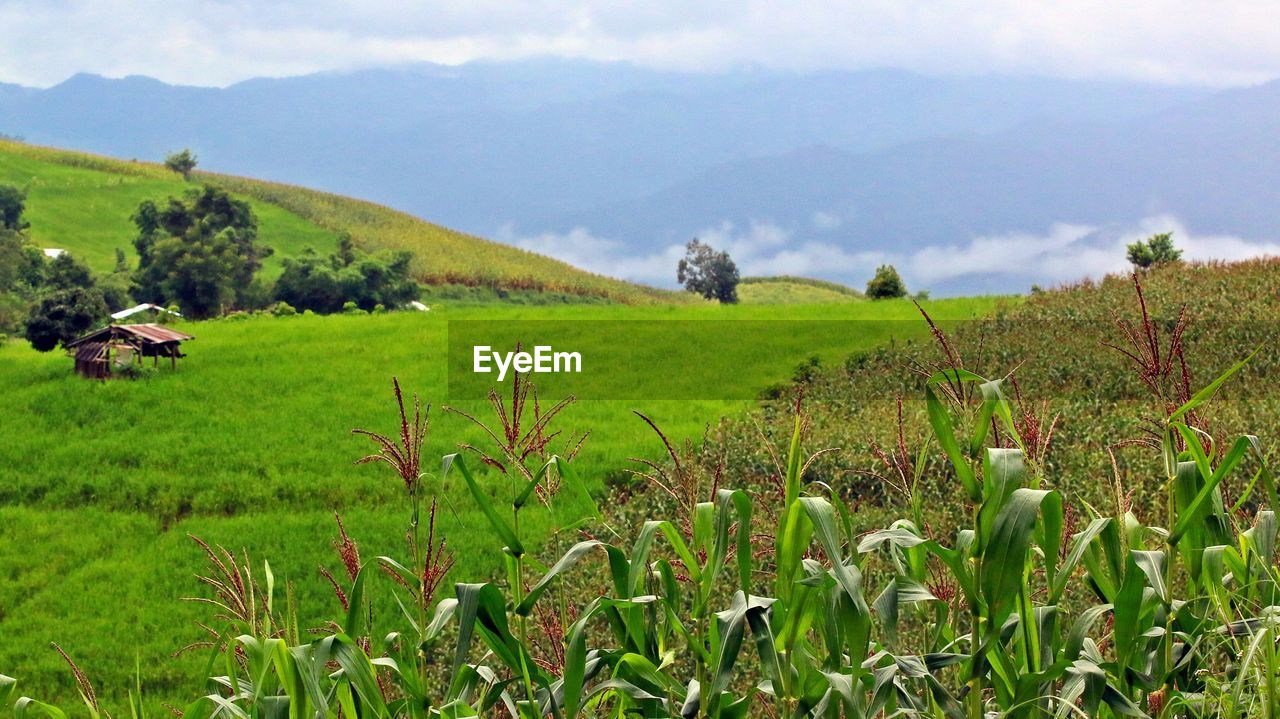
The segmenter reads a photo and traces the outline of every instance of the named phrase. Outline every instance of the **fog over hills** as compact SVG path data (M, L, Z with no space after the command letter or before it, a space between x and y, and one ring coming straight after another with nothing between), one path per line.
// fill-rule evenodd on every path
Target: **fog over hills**
M40 143L152 160L189 145L210 169L297 183L379 201L454 227L552 254L595 270L670 285L676 248L694 234L727 246L749 274L804 274L861 284L877 262L895 261L912 285L940 292L1021 290L1032 281L1054 282L1123 265L1122 241L1152 229L1174 228L1192 256L1266 252L1280 235L1280 84L1222 91L1132 83L1001 77L928 77L895 70L797 73L750 69L723 74L685 74L582 61L533 60L452 67L423 65L244 82L224 88L181 87L135 76L116 80L81 74L46 90L0 84L0 132Z

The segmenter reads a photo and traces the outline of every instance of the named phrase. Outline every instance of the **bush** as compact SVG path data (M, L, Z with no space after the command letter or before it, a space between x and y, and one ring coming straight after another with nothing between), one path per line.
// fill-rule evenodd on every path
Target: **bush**
M290 317L296 315L297 313L296 309L285 301L278 301L273 305L271 307L271 314L277 317Z

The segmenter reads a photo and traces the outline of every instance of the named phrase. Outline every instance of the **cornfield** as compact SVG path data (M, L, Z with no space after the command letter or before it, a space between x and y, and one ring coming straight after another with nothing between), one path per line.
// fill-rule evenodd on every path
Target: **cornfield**
M281 718L349 717L918 717L968 719L987 717L1272 717L1280 710L1280 574L1277 570L1277 489L1257 438L1247 435L1222 443L1197 424L1197 410L1246 364L1245 359L1168 411L1151 461L1162 469L1163 516L1141 517L1118 496L1114 506L1069 508L1070 501L1047 484L1041 456L1024 440L1004 383L955 368L942 369L928 380L923 396L934 442L946 459L959 532L945 540L932 536L917 515L872 532L856 532L852 508L825 484L807 481L806 423L798 406L777 497L716 486L681 517L645 520L629 539L611 529L603 540L579 524L580 540L550 562L538 561L520 530L522 511L580 483L569 460L534 452L547 420L520 428L518 415L502 414L501 461L509 471L511 495L495 500L475 480L462 453L444 457L438 477L455 479L477 505L503 550L506 580L457 584L446 598L439 583L452 561L436 530L419 454L427 424L400 399L400 435L372 435L379 450L365 459L391 465L409 500L409 558L362 558L343 528L339 547L348 574L331 582L344 610L316 635L299 626L291 592L278 595L270 566L205 546L212 567L201 583L213 593L195 599L211 606L208 692L181 711L187 717ZM22 695L16 680L0 676L0 697L18 716L65 717L64 710ZM105 716L88 676L69 659L90 717ZM374 616L370 596L379 590L395 593L399 616ZM1243 473L1248 488L1231 503L1223 499L1223 481ZM145 714L139 685L128 708L134 718ZM909 492L918 491L919 474L903 478ZM595 577L601 589L580 593Z

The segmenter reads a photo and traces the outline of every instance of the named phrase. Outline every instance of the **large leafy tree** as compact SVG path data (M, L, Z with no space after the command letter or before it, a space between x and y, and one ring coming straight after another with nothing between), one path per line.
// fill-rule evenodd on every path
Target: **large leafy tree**
M48 263L38 301L24 324L24 335L37 351L49 351L75 338L101 323L109 312L102 290L98 287L88 267L68 254L63 254Z
M907 289L900 275L892 265L880 265L872 279L868 282L865 294L872 299L885 299L906 297Z
M726 251L718 251L696 238L687 243L685 257L680 260L677 269L677 280L689 291L699 294L707 299L714 299L726 304L738 302L736 288L739 282L739 270Z
M311 310L318 313L339 312L347 302L353 302L363 310L372 310L378 305L395 308L418 297L419 287L410 277L411 254L405 251L365 254L358 249L347 236L339 242L338 252L324 258L309 248L300 258L284 260L284 270L276 283L275 298L300 310Z
M207 318L243 304L254 290L254 278L264 259L272 254L272 249L258 243L256 217L248 203L234 198L221 189L207 185L189 192L184 199L171 198L162 206L149 200L142 203L133 218L140 232L134 244L139 256L135 296L142 301L160 304L178 304L189 316Z
M101 291L95 288L73 288L55 291L41 299L25 323L25 336L35 349L42 352L49 351L73 339L99 324L109 311Z

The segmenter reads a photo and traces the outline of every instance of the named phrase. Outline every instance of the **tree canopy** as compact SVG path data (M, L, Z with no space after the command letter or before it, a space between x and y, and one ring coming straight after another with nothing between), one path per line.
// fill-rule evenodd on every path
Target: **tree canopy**
M1163 264L1180 261L1182 254L1182 250L1176 248L1172 239L1172 232L1154 234L1145 240L1140 240L1127 245L1127 258L1135 267L1144 269Z
M299 310L311 310L318 313L332 313L342 311L347 303L352 302L360 309L370 311L378 306L397 307L417 298L420 289L410 276L411 253L403 251L368 254L361 252L347 236L340 240L337 252L323 258L310 247L301 257L284 260L284 270L276 284L275 298Z
M865 293L870 299L878 299L901 298L907 296L907 288L895 267L891 265L881 265L877 269L873 278L868 282Z
M149 200L142 202L133 218L139 230L134 246L139 256L135 296L140 301L162 304L177 304L193 318L206 318L243 304L255 289L254 278L264 259L272 254L272 249L257 242L257 220L248 202L232 198L226 191L207 185L188 193L184 199L170 198L162 207Z
M7 185L0 185L0 230L19 232L26 229L29 225L22 220L22 216L25 210L25 193L16 187Z
M677 269L677 280L689 291L699 294L707 299L715 299L724 304L736 303L738 299L736 289L740 279L739 270L726 251L718 251L696 238L687 243L685 257L680 260Z

